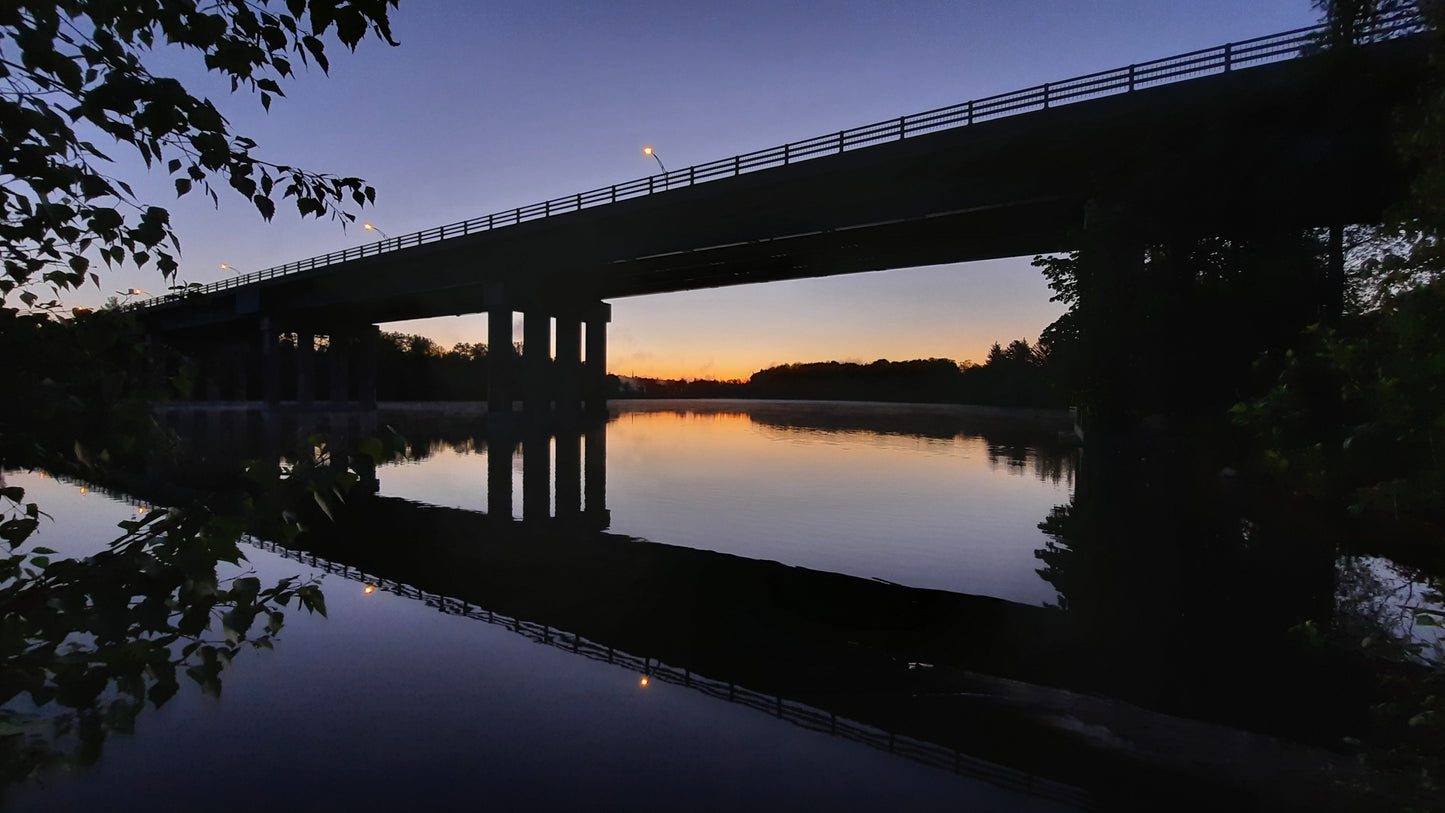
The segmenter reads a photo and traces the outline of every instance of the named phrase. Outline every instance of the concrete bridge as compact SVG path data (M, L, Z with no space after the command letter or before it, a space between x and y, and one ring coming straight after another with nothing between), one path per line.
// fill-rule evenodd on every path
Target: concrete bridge
M489 401L492 412L510 411L519 396L529 411L573 411L602 404L610 298L1080 249L1115 265L1139 264L1148 242L1185 235L1260 234L1377 221L1383 208L1401 195L1407 176L1393 144L1393 112L1413 98L1425 51L1416 17L1404 12L1380 23L1367 45L1323 50L1320 27L1293 31L1029 88L538 203L224 280L182 296L161 297L138 305L146 324L210 368L204 392L219 399L225 388L214 370L230 369L232 399L246 399L257 382L267 403L281 401L278 338L288 336L294 349L297 402L308 406L321 396L314 360L319 336L328 337L331 400L375 406L376 323L482 312L489 314ZM524 314L522 358L514 358L511 330L513 313Z

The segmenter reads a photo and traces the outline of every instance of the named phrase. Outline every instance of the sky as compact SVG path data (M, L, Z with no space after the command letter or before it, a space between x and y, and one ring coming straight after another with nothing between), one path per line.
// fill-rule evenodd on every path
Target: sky
M396 48L371 40L352 53L333 43L329 76L314 68L289 84L267 114L257 100L204 73L197 55L156 52L147 64L215 101L237 132L253 138L263 159L364 179L377 188L377 200L348 229L333 221L300 220L283 206L268 224L240 197L222 187L219 209L196 193L176 201L169 177L126 161L115 169L145 201L168 207L182 246L180 279L202 283L380 239L359 226L365 220L394 236L649 175L657 165L640 150L647 144L672 169L1055 80L1310 25L1316 18L1309 0L986 0L858 2L668 2L405 0L391 15ZM1061 311L1029 257L613 300L608 370L622 375L731 379L782 363L942 357L982 362L991 343L1036 337ZM485 315L385 324L382 329L425 334L444 345L486 341ZM166 285L153 270L118 269L102 276L102 286L67 295L66 304L94 306L130 286L159 294Z

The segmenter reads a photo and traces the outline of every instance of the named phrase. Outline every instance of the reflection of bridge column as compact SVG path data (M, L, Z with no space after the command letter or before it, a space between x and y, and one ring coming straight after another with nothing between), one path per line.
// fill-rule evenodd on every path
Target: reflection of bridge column
M314 407L316 383L315 366L315 331L308 329L302 329L297 331L297 404L305 410Z
M488 319L487 383L488 387L488 414L510 413L512 408L512 385L511 378L513 367L512 322L512 308L505 288L500 283L486 286L486 299Z
M586 323L586 347L584 397L588 411L594 413L604 412L606 407L606 372L607 350L606 327L611 317L610 306L606 303L599 303L583 316Z
M573 520L581 514L583 473L582 472L581 435L576 429L562 428L556 435L555 458L555 514L559 520Z
M553 390L556 400L556 409L560 416L568 420L575 420L581 405L582 382L581 378L583 373L581 361L582 321L575 313L563 313L556 318L556 344L555 373Z
M545 520L550 516L551 480L550 438L547 432L539 427L529 431L523 441L522 453L523 459L523 520L530 522Z
M548 369L551 358L551 317L535 307L526 311L524 315L523 356L523 396L526 411L534 417L542 416L550 411L551 389L548 385Z
M489 433L487 444L488 469L487 482L487 513L489 518L498 521L510 521L512 517L512 465L513 445L511 436L503 433Z
M606 439L607 425L603 423L589 428L585 435L585 499L584 512L590 524L605 529L610 525L610 519L606 505Z

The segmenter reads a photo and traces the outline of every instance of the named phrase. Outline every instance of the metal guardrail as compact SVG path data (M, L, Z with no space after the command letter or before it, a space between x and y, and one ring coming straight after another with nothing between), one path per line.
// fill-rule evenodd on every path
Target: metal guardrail
M746 706L802 727L859 743L918 762L1029 795L1054 800L1081 809L1092 808L1090 795L1081 788L1040 777L1021 770L973 757L956 749L880 729L795 701L747 689L732 682L709 678L649 657L639 657L561 629L497 613L456 598L431 593L411 585L365 573L359 568L335 562L313 554L300 552L269 541L248 536L243 538L256 548L362 584L425 603L445 614L462 616L504 628L533 641L593 660L627 668L655 680L696 690L713 697Z
M1129 93L1137 90L1309 55L1320 50L1329 32L1326 23L1048 83L871 124L515 208L257 271L190 288L183 294L165 294L133 304L136 310L195 294L209 294L350 261L640 197L707 181L730 177L925 134L1056 107L1088 99ZM1413 7L1408 6L1377 19L1361 35L1362 40L1379 41L1422 31L1426 23Z

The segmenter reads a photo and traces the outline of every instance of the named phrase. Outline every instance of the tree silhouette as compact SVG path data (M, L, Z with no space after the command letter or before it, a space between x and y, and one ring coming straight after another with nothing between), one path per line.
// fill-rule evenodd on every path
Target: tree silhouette
M139 201L126 181L106 174L111 157L84 134L96 130L152 165L164 165L181 197L197 187L219 204L216 188L229 185L269 220L280 202L292 198L299 215L354 220L345 204L367 205L376 193L359 178L321 174L258 158L255 141L232 132L225 117L209 99L197 97L173 78L152 73L145 62L160 48L195 53L210 70L230 79L232 89L255 92L266 109L283 93L280 82L294 76L293 62L329 69L323 38L330 35L352 50L371 33L392 45L388 12L399 0L218 0L210 3L159 3L146 0L17 0L0 7L0 221L0 255L4 261L0 301L19 288L25 305L36 306L39 296L26 286L43 281L55 292L94 281L93 256L110 266L129 261L140 268L152 263L167 279L176 273L179 244L165 209Z

